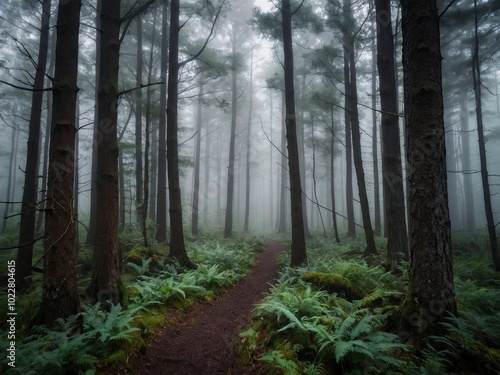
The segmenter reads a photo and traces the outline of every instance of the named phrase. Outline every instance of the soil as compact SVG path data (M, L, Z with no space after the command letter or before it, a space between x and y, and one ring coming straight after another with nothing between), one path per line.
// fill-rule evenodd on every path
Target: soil
M178 375L182 374L197 375L230 375L255 374L261 372L253 364L245 368L240 366L235 349L237 341L237 334L242 331L249 322L253 306L263 298L263 293L269 290L269 284L275 280L277 275L277 255L285 249L284 245L274 242L270 242L265 251L259 254L258 262L251 272L242 280L230 289L209 303L201 303L196 305L185 315L180 323L165 326L149 344L145 355L134 373L140 375Z

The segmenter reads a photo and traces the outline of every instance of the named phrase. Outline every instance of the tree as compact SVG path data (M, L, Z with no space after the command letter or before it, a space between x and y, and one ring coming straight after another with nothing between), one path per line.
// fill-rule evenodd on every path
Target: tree
M282 0L281 8L282 22L282 36L284 56L284 72L286 112L285 121L288 157L291 203L292 231L292 250L291 267L297 267L307 264L307 258L302 207L302 193L296 127L295 102L294 75L292 33L292 15L300 10L300 5L292 12L290 0Z
M200 178L201 145L202 110L202 101L204 93L204 89L203 74L201 74L198 81L199 88L198 101L197 105L196 126L195 156L194 171L193 195L192 210L191 230L193 235L199 235L199 200Z
M162 83L160 87L160 97L159 106L160 110L158 128L158 152L157 175L157 192L156 227L155 238L157 242L162 242L166 241L167 220L167 172L166 149L166 105L167 85L166 81L167 77L168 59L168 7L166 1L162 6L162 28L161 51L160 73Z
M179 38L180 24L179 20L180 10L179 0L171 0L171 9L169 43L169 64L168 69L167 106L166 110L168 127L166 132L167 140L167 160L168 174L170 217L170 256L176 258L182 266L189 268L197 267L190 260L185 250L184 237L182 214L182 204L179 173L178 114L178 97L179 75L179 68L184 65L198 58L205 48L210 40L220 13L224 4L224 0L216 12L210 32L204 44L196 54L181 62L178 61L179 49Z
M479 54L478 19L477 4L477 0L474 0L475 31L474 34L475 37L472 64L472 73L474 89L476 109L477 129L478 133L479 151L481 171L481 177L486 218L493 264L496 271L500 271L500 252L498 247L498 243L496 235L496 226L494 221L491 200L491 195L488 177L488 169L487 164L483 125L483 120L482 116L483 112L481 98L481 72Z
M375 0L377 27L377 61L379 77L381 108L382 155L383 163L383 184L386 209L386 225L388 236L387 254L389 268L394 271L400 259L408 259L408 242L407 237L405 203L401 162L400 139L397 99L397 87L395 77L394 46L391 18L390 0Z
M121 277L118 255L118 156L117 127L117 107L120 35L120 10L121 0L108 0L102 2L102 9L100 14L101 28L99 78L97 90L98 91L97 120L96 126L98 130L96 139L97 145L96 178L96 207L104 207L96 217L96 234L93 266L91 280L87 292L91 300L101 302L104 307L109 308L109 303L117 304L126 302Z
M227 238L231 237L233 233L233 209L234 195L235 145L236 132L238 88L237 83L237 71L239 67L239 59L236 50L238 42L236 31L236 21L232 21L232 28L231 42L232 50L231 83L231 122L229 148L229 159L227 185L227 195L225 217L224 237Z
M446 179L445 149L439 19L435 0L401 0L402 12L404 87L405 115L406 119L408 148L407 152L409 180L410 254L409 286L405 303L400 307L401 319L401 329L407 331L419 346L421 338L431 335L439 335L444 329L440 323L448 316L456 314L456 306L453 281L452 250Z
M35 240L35 221L37 209L38 193L39 146L43 97L43 91L46 69L48 50L50 18L51 8L51 0L44 0L42 4L42 13L38 57L34 82L29 126L27 156L26 163L19 235L18 252L16 262L16 288L19 290L23 289L29 282L27 278L31 276L32 261L33 253L33 247Z
M80 308L80 301L76 286L75 216L73 211L74 189L74 171L75 137L76 132L75 121L77 93L78 57L78 46L81 0L68 0L59 4L58 12L56 58L53 91L53 115L49 156L48 184L45 229L43 289L41 305L36 319L39 324L53 325L58 318L65 318L78 312Z

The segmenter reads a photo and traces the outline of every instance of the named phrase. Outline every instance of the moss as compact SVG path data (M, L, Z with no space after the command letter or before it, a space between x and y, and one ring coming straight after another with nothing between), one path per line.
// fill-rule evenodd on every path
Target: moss
M165 316L162 314L154 311L149 313L142 315L137 316L134 321L134 326L140 329L142 334L146 336L150 335L157 329L164 326L166 321Z
M122 364L127 362L127 360L128 354L126 350L122 349L119 350L113 353L108 356L107 361L108 365Z
M308 272L301 276L302 280L310 283L328 291L330 293L336 293L343 296L349 300L360 300L367 294L362 289L345 278L337 274L316 272Z

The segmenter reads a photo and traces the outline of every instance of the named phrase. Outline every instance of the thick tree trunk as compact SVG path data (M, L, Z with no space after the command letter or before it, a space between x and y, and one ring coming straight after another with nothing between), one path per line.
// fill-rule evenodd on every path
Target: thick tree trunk
M291 202L292 234L292 248L291 267L299 267L307 264L307 257L305 241L304 225L302 207L302 195L301 182L297 136L295 106L294 71L293 58L292 31L292 14L290 0L283 0L281 9L284 56L285 95L286 111L285 121L287 144Z
M161 52L161 63L160 71L162 83L160 87L159 114L158 137L157 194L156 205L157 203L156 214L156 227L155 240L160 243L165 242L167 237L167 171L166 148L166 116L167 80L168 56L168 7L166 1L162 7L162 29Z
M41 120L43 97L43 89L45 77L48 51L51 0L44 0L42 4L42 13L37 68L35 75L34 86L35 91L33 92L28 135L26 166L25 171L19 235L18 250L16 262L16 288L19 290L23 289L29 282L28 278L31 276L31 272L33 252L33 247L35 240L35 226L37 209L38 193L39 149L40 140Z
M391 21L390 0L375 0L377 16L377 61L379 76L381 107L381 126L382 148L383 183L386 221L385 226L388 238L387 257L389 269L394 270L401 259L408 259L408 240L407 236L405 202L402 171L400 137L397 100L397 91L394 55L394 44Z
M117 102L120 42L119 44L120 21L120 0L107 0L102 3L101 22L101 41L98 92L97 152L96 181L97 196L96 201L97 207L101 208L96 218L96 235L93 267L91 279L87 292L92 301L101 302L103 308L109 308L109 304L127 303L121 279L118 251L118 165Z
M445 330L441 323L447 316L456 314L456 307L453 280L451 233L448 205L445 156L445 141L443 113L442 79L440 45L439 18L435 0L402 0L403 34L403 57L406 124L407 128L409 188L410 234L410 263L408 295L400 309L401 317L401 330L414 340L416 346L424 345L422 339L430 335L439 335Z
M58 12L56 58L53 86L53 116L49 157L48 185L45 230L43 288L41 306L35 321L39 324L53 325L58 318L65 318L80 311L80 300L76 285L75 219L73 211L75 138L76 129L75 120L77 93L78 57L78 46L81 0L69 0L59 4Z
M170 214L170 251L169 255L177 259L181 265L190 268L196 267L188 257L185 249L182 212L182 204L180 184L178 143L178 84L179 64L178 60L179 32L179 15L180 11L179 0L171 0L171 15L170 19L168 84L167 115L167 155Z

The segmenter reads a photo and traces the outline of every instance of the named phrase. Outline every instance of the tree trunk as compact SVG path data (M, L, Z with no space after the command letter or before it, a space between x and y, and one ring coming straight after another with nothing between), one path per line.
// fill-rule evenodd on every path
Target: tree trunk
M374 18L371 24L371 38L372 36L371 47L372 68L371 75L371 87L372 91L371 94L372 116L372 154L373 164L374 186L374 230L375 234L380 235L382 232L380 201L379 163L378 158L378 130L376 106L377 104L377 66L376 55L377 53L375 44L376 32L375 22L376 18L376 14L373 14ZM369 5L373 7L373 4Z
M496 272L500 271L500 255L496 233L496 226L494 220L491 200L491 196L488 175L486 152L482 114L481 73L479 55L478 22L477 5L477 0L474 0L475 20L475 41L472 65L472 73L475 97L477 126L479 147L479 151L484 205L491 250L493 265Z
M8 215L10 210L10 206L12 201L11 196L12 191L15 190L15 181L13 177L15 169L15 161L17 156L16 147L17 149L18 135L19 131L16 127L12 126L11 129L11 147L9 161L9 169L7 185L7 189L6 200L3 218L2 233L6 233L7 227Z
M286 111L285 121L288 156L288 160L290 184L291 206L292 230L292 248L291 267L299 267L307 264L307 257L305 241L304 225L302 207L302 194L297 135L296 125L295 102L294 75L292 33L292 14L290 0L283 0L281 9L284 56L285 95Z
M178 142L178 85L179 65L178 58L179 26L179 15L180 11L179 0L171 0L171 10L169 44L169 63L167 113L167 153L168 175L170 214L170 251L169 255L177 259L181 265L190 268L196 267L189 259L185 249L183 228L182 209L181 191L180 186Z
M136 70L136 87L140 89L135 89L135 168L135 178L136 182L135 191L135 200L136 206L137 222L141 224L141 231L144 231L142 220L144 207L143 196L143 156L142 145L143 133L142 129L143 127L142 122L143 110L142 89L140 88L143 84L142 76L143 72L142 43L142 17L138 15L137 20Z
M249 231L249 224L250 202L250 189L251 183L250 176L251 154L251 134L253 102L253 44L252 47L250 65L249 94L250 95L249 104L249 108L247 130L247 136L246 145L247 149L246 156L246 178L245 201L245 208L244 227L244 231L247 232Z
M300 173L301 179L302 201L302 208L304 228L304 233L306 238L310 238L311 236L307 211L306 192L306 171L304 139L304 109L305 101L304 97L305 89L305 79L306 77L304 72L301 77L300 94L299 105L299 120L296 124L297 128L297 141L298 145ZM312 221L312 215L311 218Z
M286 111L285 98L285 94L283 91L282 96L282 105L281 138L281 144L280 148L281 152L280 179L280 194L279 201L280 199L278 216L279 220L277 233L284 233L287 231L286 216L286 203L287 179L286 161L287 163L285 152L286 154L286 136L285 123Z
M91 169L91 179L90 183L91 187L90 200L90 218L85 245L95 246L97 218L97 181L97 150L100 131L98 125L99 116L98 115L98 90L95 90L94 121ZM98 87L99 83L99 79L101 59L101 28L102 0L97 0L96 7L96 16L95 20L96 34L96 52L95 87Z
M470 151L470 143L469 124L467 99L467 95L465 92L460 99L460 112L461 134L462 156L462 163L464 186L465 209L464 213L465 219L465 228L469 233L473 233L475 230L474 203L473 195L471 162Z
M109 304L127 303L121 279L118 251L118 157L119 151L117 137L117 96L118 92L120 11L121 0L107 0L102 3L101 22L101 41L98 92L97 150L96 183L97 194L96 203L101 209L96 218L96 236L92 276L87 292L92 301L101 303L103 308L110 308Z
M167 237L167 171L166 148L166 109L167 87L168 49L168 6L166 1L162 7L162 29L161 52L161 81L163 82L160 87L159 114L158 137L158 156L157 179L157 193L156 226L155 240L160 243L165 242Z
M366 188L365 177L362 159L360 127L358 109L357 86L357 82L354 51L354 41L350 39L348 46L349 46L347 51L349 58L350 86L350 92L351 96L350 101L350 113L352 132L352 141L353 155L361 208L364 233L367 247L364 252L364 256L377 254L373 231L371 222L368 199Z
M231 72L232 76L232 94L231 117L231 125L230 136L228 170L227 185L227 189L225 219L224 238L228 238L232 236L233 232L233 214L234 192L235 147L236 129L237 107L237 77L235 56L237 47L236 42L236 37L235 24L233 21L232 36L232 42L233 64Z
M349 66L348 56L345 53L344 58L344 82L345 86L344 99L344 104L345 140L346 156L345 160L346 164L345 176L346 196L347 232L347 236L350 238L356 238L356 229L354 211L353 184L352 167L352 153L351 120L350 107L351 109L351 90Z
M201 148L201 139L202 117L202 100L204 93L203 74L201 74L199 80L199 89L196 122L196 130L195 153L194 178L193 191L192 209L191 226L192 235L199 235L199 201L200 179L200 170Z
M331 132L331 142L330 165L330 192L331 196L332 218L333 226L336 243L339 244L340 242L337 223L336 212L335 187L335 172L334 163L335 159L334 148L335 140L334 125L333 116L334 110L332 106L331 113L331 125L332 123Z
M377 61L379 76L381 111L382 163L383 171L383 183L386 221L385 225L388 239L387 252L388 268L394 271L401 259L408 259L408 243L406 223L405 201L402 171L400 137L397 100L397 91L394 55L394 44L391 21L390 0L375 0L377 16Z
M78 46L81 0L69 0L59 4L58 12L56 58L53 86L53 116L49 157L49 171L45 228L44 263L42 302L36 320L37 324L53 325L58 318L65 318L80 311L80 300L76 285L75 219L73 211L74 185L75 125L76 101L77 100Z
M211 198L213 198L214 191L210 191L210 174L211 176L210 170L211 146L209 126L210 121L207 119L205 127L205 154L204 177L204 192L203 196L204 198L203 205L204 227L208 226L208 211L210 203Z
M401 0L403 23L403 57L406 124L407 128L409 188L410 234L410 262L408 295L399 310L401 314L401 330L414 340L415 345L420 348L424 343L422 339L430 335L441 335L445 329L440 323L448 316L456 314L456 307L453 280L451 232L448 205L445 156L445 150L439 20L436 2L429 0Z
M16 289L21 290L29 283L28 279L31 275L32 260L33 254L33 247L35 240L35 227L38 198L39 143L41 126L41 119L43 99L43 91L46 69L47 58L48 52L51 0L44 0L42 4L42 13L37 68L34 81L30 119L29 125L27 153L21 213L19 236L18 250L16 262Z

